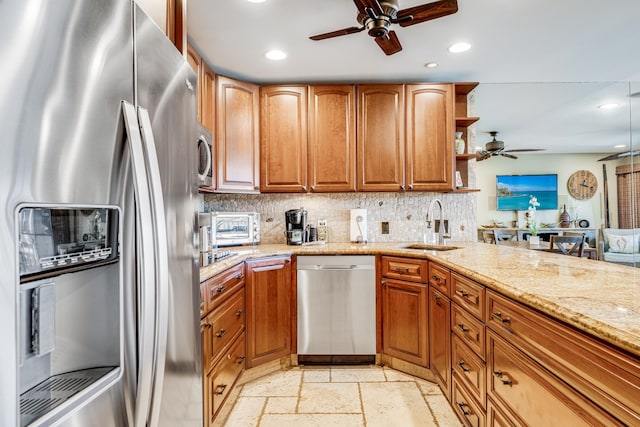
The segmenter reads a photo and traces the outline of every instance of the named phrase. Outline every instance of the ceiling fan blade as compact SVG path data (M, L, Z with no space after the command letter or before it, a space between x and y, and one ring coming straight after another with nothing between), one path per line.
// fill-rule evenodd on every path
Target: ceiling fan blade
M375 39L377 43L380 47L385 53L385 54L389 56L401 51L402 47L394 31L388 31L388 38L386 39L382 37L376 37Z
M500 153L500 155L505 157L513 159L517 159L519 157L509 154L502 152L504 153Z
M449 15L458 12L458 7L457 0L442 0L422 5L399 10L395 19L400 21L398 25L404 27L427 21ZM412 16L413 19L406 21L402 21L408 16Z
M366 27L351 27L327 33L316 35L309 37L310 39L315 41L322 40L334 37L340 36L357 33L363 31Z
M546 151L546 149L513 149L509 150L504 150L504 152L531 152Z
M630 151L613 154L600 159L597 161L603 161L614 160L623 158L627 157L640 155L640 150L635 150L637 151Z

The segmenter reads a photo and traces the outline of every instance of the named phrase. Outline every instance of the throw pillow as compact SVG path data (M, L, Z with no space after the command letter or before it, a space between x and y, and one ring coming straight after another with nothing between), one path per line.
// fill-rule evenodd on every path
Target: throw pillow
M617 235L609 234L608 236L609 252L618 253L631 253L638 252L639 248L638 241L638 236L630 235Z

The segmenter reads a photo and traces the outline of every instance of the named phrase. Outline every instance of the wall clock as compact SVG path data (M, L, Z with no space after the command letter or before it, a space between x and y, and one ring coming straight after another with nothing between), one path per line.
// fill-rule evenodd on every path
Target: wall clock
M570 195L576 199L581 200L587 200L594 196L598 186L596 177L590 170L578 170L570 176L567 183L567 187Z

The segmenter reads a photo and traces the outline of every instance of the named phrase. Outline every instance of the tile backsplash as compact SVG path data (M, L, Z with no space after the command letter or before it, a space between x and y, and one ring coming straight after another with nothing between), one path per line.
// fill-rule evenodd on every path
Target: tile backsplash
M367 209L368 235L369 242L388 242L421 241L426 227L426 217L428 205L433 198L441 199L444 207L444 216L449 224L449 232L453 241L475 241L477 237L477 197L475 193L390 193L386 192L374 193L355 193L280 194L200 194L200 211L255 211L261 213L261 243L286 243L285 234L285 210L302 208L308 211L308 223L316 225L318 220L326 219L328 223L328 242L349 242L349 233L350 209ZM382 222L389 222L389 234L382 234ZM435 209L435 218L439 218L439 211Z

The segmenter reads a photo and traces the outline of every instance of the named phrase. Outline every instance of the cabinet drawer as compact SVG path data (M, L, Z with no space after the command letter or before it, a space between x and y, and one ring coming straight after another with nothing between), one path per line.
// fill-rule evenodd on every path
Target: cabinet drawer
M484 408L486 408L486 366L483 360L466 346L456 335L452 335L452 368L457 374L462 383L464 384L470 393L480 404Z
M509 418L516 420L518 424L536 426L616 426L621 424L594 404L536 363L492 331L488 331L488 358L487 362L488 378L488 395L504 409Z
M512 301L492 291L487 291L487 326L566 382L603 408L629 425L640 425L640 364L638 360L544 315L520 304Z
M445 295L450 298L451 294L450 288L451 286L450 273L448 269L432 262L429 262L429 272L428 276L429 284L431 285Z
M207 287L205 282L204 282L200 284L200 315L201 319L208 311L207 304L208 299L207 296Z
M468 279L455 273L451 273L452 289L451 299L467 310L478 318L484 321L485 287Z
M451 331L464 342L484 360L485 358L485 329L484 324L464 310L455 304L452 304L451 321Z
M245 303L244 292L240 291L233 295L207 317L207 321L205 325L210 335L209 341L211 346L209 363L213 362L221 356L221 353L238 334L245 329L246 318L245 311Z
M427 283L428 265L428 261L426 260L392 257L383 256L381 259L382 265L382 274L384 277L417 282Z
M233 294L235 290L244 285L245 280L244 267L244 263L241 263L210 279L205 282L207 288L206 295L206 306L208 311L215 309L218 305L224 301L228 295Z
M207 376L207 403L209 410L210 423L212 422L215 415L228 395L240 374L244 368L245 354L245 335L241 334L217 365L213 371Z
M453 373L452 390L452 394L451 405L458 416L463 422L465 426L476 427L484 427L486 424L486 417L485 413L475 400L472 398L462 384L456 373Z

